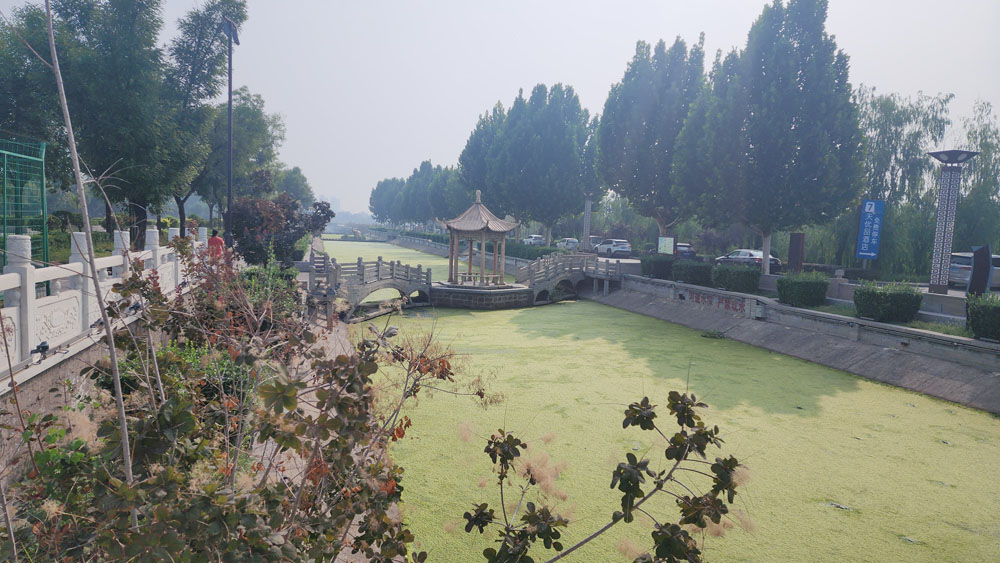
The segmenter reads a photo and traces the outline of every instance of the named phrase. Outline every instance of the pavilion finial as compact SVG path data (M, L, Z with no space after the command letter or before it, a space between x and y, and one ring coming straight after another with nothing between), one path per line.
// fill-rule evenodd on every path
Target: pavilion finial
M476 190L475 194L476 196L475 203L482 203L481 200L481 190Z

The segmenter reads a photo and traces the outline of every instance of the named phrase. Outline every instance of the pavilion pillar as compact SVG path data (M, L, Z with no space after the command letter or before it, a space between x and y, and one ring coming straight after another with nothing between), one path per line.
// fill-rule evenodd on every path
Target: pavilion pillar
M493 257L493 268L492 273L497 276L498 272L499 241L498 240L494 240Z
M449 260L448 283L454 283L455 279L454 262L456 258L455 245L455 234L453 230L449 228Z
M505 283L504 282L505 258L506 236L505 234L499 244L500 253L499 272L499 279L501 284Z
M485 257L486 245L486 230L484 229L481 235L480 258L480 285L486 285L485 272L485 267L486 261Z
M468 269L468 274L471 275L472 271L473 259L474 239L469 238L469 246Z

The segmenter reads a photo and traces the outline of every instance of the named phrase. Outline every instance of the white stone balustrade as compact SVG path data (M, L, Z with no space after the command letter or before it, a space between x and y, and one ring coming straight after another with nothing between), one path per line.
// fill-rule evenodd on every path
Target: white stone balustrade
M31 240L29 235L8 235L6 243L7 263L0 278L0 289L3 293L3 306L0 310L6 335L6 349L16 372L31 362L32 352L44 341L52 351L87 334L101 317L93 282L89 275L85 233L74 232L71 238L72 247L68 264L43 267L35 267L31 260ZM146 272L156 268L161 290L168 295L176 290L182 273L181 260L173 248L159 246L158 230L147 230L145 250L129 251L130 238L128 231L115 231L113 235L114 249L112 256L97 258L96 263L101 290L107 302L117 300L111 288L129 274L132 262L140 260ZM42 291L44 282L48 282L48 296ZM5 358L0 358L0 366L6 372ZM196 241L196 248L204 245L204 241Z

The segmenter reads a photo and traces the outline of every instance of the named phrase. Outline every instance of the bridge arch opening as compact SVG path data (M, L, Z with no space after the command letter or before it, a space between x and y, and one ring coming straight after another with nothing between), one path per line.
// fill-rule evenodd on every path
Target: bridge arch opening
M543 290L536 295L535 299L535 303L549 302L550 298L550 294L548 290Z
M558 301L571 298L576 298L577 292L572 282L568 279L564 279L556 284L551 295L552 301Z
M409 302L413 304L430 304L430 298L428 293L420 290L418 290L411 293L408 297Z

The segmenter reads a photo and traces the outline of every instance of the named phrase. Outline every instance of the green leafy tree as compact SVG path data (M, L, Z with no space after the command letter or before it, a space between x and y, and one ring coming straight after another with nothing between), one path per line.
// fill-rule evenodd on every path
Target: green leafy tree
M380 223L395 223L399 222L399 218L395 214L397 200L399 200L405 185L405 179L399 178L388 178L379 181L371 193L369 200L369 210L376 221Z
M640 213L656 220L661 234L666 234L668 230L681 216L682 201L675 199L673 163L676 157L676 139L703 82L703 37L689 50L685 42L678 37L668 50L663 41L658 42L651 54L648 43L638 41L633 59L628 66L621 81L613 86L605 103L597 138L596 164L599 175L611 190L627 198Z
M195 192L193 181L211 153L210 134L216 119L216 110L209 102L219 96L225 83L228 42L218 27L225 16L239 27L247 18L245 0L212 0L190 11L178 23L179 35L172 40L168 49L169 56L165 84L167 93L165 100L171 107L174 116L169 154L173 165L167 182L178 211L182 237L186 228L186 203Z
M739 57L729 56L714 68L712 88L702 89L702 97L715 98L699 101L692 129L703 119L702 131L712 130L715 134L702 136L700 147L706 151L697 168L681 171L688 194L704 188L699 207L704 218L744 223L762 236L764 255L771 251L771 237L774 232L805 225L826 223L848 210L857 200L863 186L862 169L863 139L848 77L848 59L824 29L827 4L824 0L792 0L787 6L779 1L767 6L750 30L746 47ZM724 146L713 146L713 139L726 139ZM700 174L707 180L700 183L691 179ZM764 273L769 273L769 261L763 260ZM699 136L691 130L685 139Z
M502 104L498 101L491 111L484 114L480 117L465 146L459 157L459 172L462 182L471 190L479 189L490 203L490 207L494 212L504 214L509 212L505 196L498 187L490 185L488 180L490 164L490 151L499 141L502 128L506 120L507 113Z
M955 238L954 251L970 251L972 246L990 244L993 253L997 253L1000 248L1000 130L992 105L985 101L978 101L974 107L973 115L963 121L966 134L965 148L980 153L966 165L964 173L963 194L956 211Z
M442 220L454 218L467 209L472 199L471 190L462 180L460 172L454 167L439 167L435 168L436 173L429 187L428 197L433 217Z
M266 198L274 189L273 169L277 165L277 151L284 138L284 125L279 115L266 113L264 101L260 95L251 93L245 86L233 91L233 197ZM216 108L214 121L209 140L211 150L202 167L191 183L194 191L211 207L223 210L227 199L227 149L228 145L226 104L222 103Z
M279 172L275 184L277 191L281 193L286 193L290 195L299 202L304 207L311 205L316 199L307 179L298 166L289 169L284 169Z

